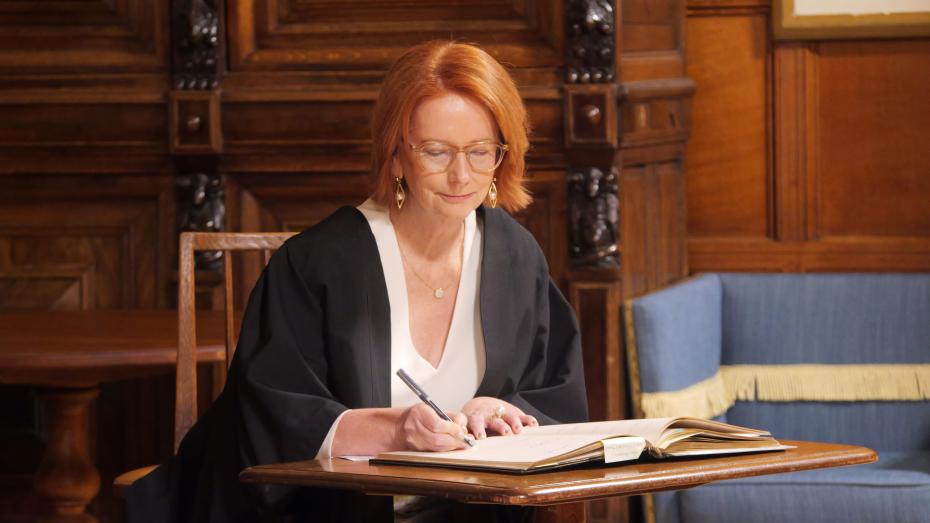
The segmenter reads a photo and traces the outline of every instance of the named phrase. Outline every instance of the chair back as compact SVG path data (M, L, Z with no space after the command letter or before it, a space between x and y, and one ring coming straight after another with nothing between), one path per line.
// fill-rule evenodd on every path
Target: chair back
M176 452L181 441L197 418L197 402L195 284L195 253L199 251L223 251L224 293L226 365L220 370L222 381L233 357L237 339L234 302L232 260L231 251L263 251L265 265L269 261L272 252L281 247L285 241L296 233L290 232L252 233L230 232L222 233L182 232L180 236L179 256L178 301L178 351L176 377L174 448Z

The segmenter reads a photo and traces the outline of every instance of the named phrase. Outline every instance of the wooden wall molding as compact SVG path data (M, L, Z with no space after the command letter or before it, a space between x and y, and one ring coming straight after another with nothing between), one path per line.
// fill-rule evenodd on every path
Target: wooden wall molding
M457 4L442 6L428 2L396 6L385 2L364 0L352 3L299 0L243 0L230 5L230 71L343 70L381 71L404 50L419 41L431 38L453 38L484 43L489 52L505 57L512 67L547 67L554 70L561 62L561 10L557 1L543 0L482 2L478 5Z
M95 276L95 268L93 264L48 263L50 264L30 264L0 265L0 310L32 309L37 310L46 309L50 310L75 309L84 310L94 308Z
M619 96L624 106L622 125L624 130L623 135L622 148L662 145L668 143L680 143L686 141L690 133L690 97L694 94L695 84L690 78L681 77L646 81L626 82L620 87Z
M774 146L776 161L775 184L774 188L776 214L775 227L775 238L781 241L803 241L813 238L816 228L816 217L808 205L808 195L817 188L813 181L816 171L815 151L811 147L817 137L816 120L811 117L816 113L816 108L810 106L813 83L816 79L815 75L809 74L815 65L806 44L780 45L774 52L774 73L776 78L781 81L775 93L775 124L776 134Z
M104 308L135 307L154 307L164 302L167 271L165 253L174 251L171 246L173 205L173 187L164 181L124 178L102 187L75 186L50 192L42 188L43 182L19 183L14 179L0 177L0 188L3 194L0 210L0 266L14 270L18 267L33 265L78 266L93 267L93 278L87 283L94 283L91 299L94 307ZM77 182L77 177L53 179L64 186Z
M63 3L52 0L38 0L27 2L12 0L1 0L0 9L0 73L13 74L151 72L165 71L167 67L167 3L159 0L127 0L116 2L101 0Z

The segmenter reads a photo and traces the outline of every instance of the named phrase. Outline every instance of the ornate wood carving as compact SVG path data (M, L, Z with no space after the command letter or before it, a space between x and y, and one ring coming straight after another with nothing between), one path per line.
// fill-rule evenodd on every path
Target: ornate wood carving
M203 172L196 172L191 174L179 174L176 179L178 207L177 225L180 231L217 232L225 230L225 181L223 176L218 174L207 174ZM196 254L197 267L217 270L221 267L222 251L201 251Z
M568 29L566 47L566 82L570 84L585 83L612 83L615 77L614 10L614 2L607 0L569 0L565 7L565 15Z
M221 71L220 31L219 0L173 0L172 5L172 30L173 84L175 89L184 90L196 89L200 90L215 89L219 86Z
M172 78L174 90L170 97L169 147L178 171L176 179L177 213L177 226L179 231L218 232L225 230L225 179L217 170L218 156L222 151L219 87L223 69L223 0L172 0ZM197 252L196 262L199 269L220 270L223 251Z
M614 168L607 171L594 167L573 170L569 176L570 221L571 233L571 260L574 265L582 265L606 267L619 267L618 231L619 213L618 184L618 171Z

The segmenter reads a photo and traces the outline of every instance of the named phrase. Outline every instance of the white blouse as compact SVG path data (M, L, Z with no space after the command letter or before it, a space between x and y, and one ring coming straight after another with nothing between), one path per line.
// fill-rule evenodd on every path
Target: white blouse
M390 308L391 334L391 407L408 407L418 402L418 398L395 374L402 367L427 393L434 402L445 410L461 410L465 403L473 398L484 376L485 368L485 349L479 309L480 270L482 253L482 227L473 211L466 217L461 275L450 328L439 364L435 367L420 355L413 344L410 327L407 289L403 263L394 229L387 209L370 199L358 207L367 220L377 244L385 278ZM332 425L316 457L322 459L331 457L332 440L344 411Z

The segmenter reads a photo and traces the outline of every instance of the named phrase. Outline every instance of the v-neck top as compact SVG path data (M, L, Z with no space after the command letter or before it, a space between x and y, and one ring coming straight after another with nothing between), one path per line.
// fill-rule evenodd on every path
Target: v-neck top
M358 206L358 210L365 216L376 242L383 270L390 308L391 342L391 407L408 407L421 401L395 374L401 367L425 390L432 400L444 410L461 410L465 403L473 398L484 377L486 360L479 299L483 228L473 210L464 220L465 227L461 276L451 322L440 361L435 367L418 353L414 345L410 329L409 301L403 262L394 228L387 208L370 199ZM321 458L331 457L332 440L343 412L332 425L316 457Z

